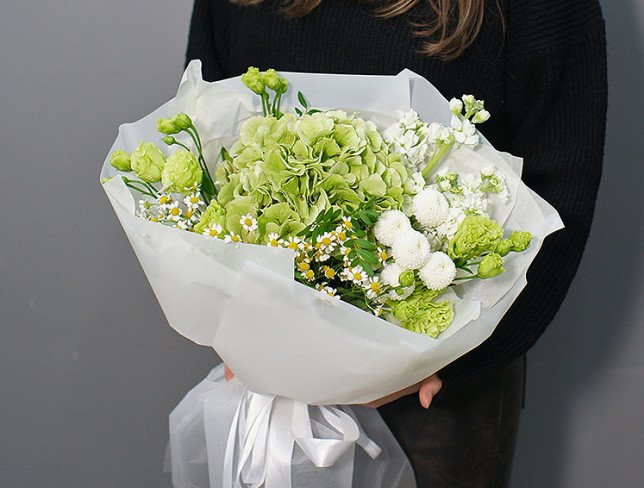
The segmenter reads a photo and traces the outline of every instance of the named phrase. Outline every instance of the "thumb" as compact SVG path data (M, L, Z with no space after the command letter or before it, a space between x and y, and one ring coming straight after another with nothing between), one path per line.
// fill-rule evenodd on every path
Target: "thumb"
M229 366L224 365L224 367L225 377L226 381L230 381L234 376L234 373L227 367Z

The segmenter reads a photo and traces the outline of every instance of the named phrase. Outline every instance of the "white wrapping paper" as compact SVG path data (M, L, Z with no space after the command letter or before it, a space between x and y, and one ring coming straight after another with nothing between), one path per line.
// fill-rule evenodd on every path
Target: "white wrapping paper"
M447 331L435 339L400 328L344 302L323 301L315 290L294 281L292 251L247 244L235 245L136 218L134 198L120 178L113 178L103 186L146 274L171 327L196 343L212 347L234 372L240 383L255 394L277 396L312 405L343 405L370 402L426 378L486 340L526 284L526 272L546 236L563 226L556 211L520 181L521 159L498 152L485 142L474 149L462 147L449 153L434 171L446 165L454 170L478 172L483 165L492 163L506 174L511 197L507 203L496 202L492 216L508 231L528 230L535 236L529 250L505 260L505 273L493 279L459 285L452 293L456 308L456 319ZM449 104L427 80L407 70L396 76L361 76L284 73L291 86L282 107L295 106L298 89L306 94L310 106L358 111L381 126L396 121L398 111L407 111L413 107L425 120L449 123ZM213 84L202 81L199 62L190 63L176 97L139 122L123 125L112 149L133 150L141 140L159 140L154 120L183 112L191 116L204 140L206 160L214 165L221 145L231 144L243 120L259 111L259 98L253 98L236 77ZM181 457L205 456L190 443L199 436L191 430L204 421L202 403L194 398L201 391L210 398L221 398L222 424L210 430L206 421L207 443L220 442L233 405L240 403L241 385L225 387L211 377L198 386L173 413L172 449L174 457L180 439ZM221 485L203 478L202 482L175 486L213 487ZM116 173L106 159L101 177L109 177ZM175 474L184 468L173 462Z

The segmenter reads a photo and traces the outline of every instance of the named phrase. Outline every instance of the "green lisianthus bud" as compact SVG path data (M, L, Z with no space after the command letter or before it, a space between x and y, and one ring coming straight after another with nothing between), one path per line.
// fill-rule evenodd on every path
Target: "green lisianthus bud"
M162 139L165 144L169 146L173 145L176 143L176 139L172 136L168 135Z
M176 124L174 118L157 118L157 132L164 134L175 134L180 133L182 129Z
M164 189L169 192L173 192L184 193L201 184L203 176L203 171L195 155L185 150L178 150L168 157L161 178Z
M263 94L265 91L265 83L263 77L258 68L253 67L249 67L246 73L242 74L241 79L242 83L247 86L250 90L259 95Z
M530 232L520 231L516 231L511 234L510 239L513 245L512 250L515 252L522 252L527 249L530 244L533 237Z
M120 171L128 172L132 170L131 164L131 160L130 155L126 152L122 150L115 150L110 156L110 164L115 168Z
M178 127L182 130L184 130L190 128L193 124L191 119L187 114L183 113L179 113L172 119L175 125Z
M492 278L499 275L505 271L503 267L503 259L499 254L492 252L483 257L479 265L477 273L477 277L484 279Z
M166 162L165 156L153 142L143 142L131 153L131 165L132 169L138 177L149 183L157 182L161 180L161 173Z
M281 87L280 77L277 72L273 69L269 69L263 73L262 77L265 84L268 88L272 90L277 92Z
M511 251L513 250L513 245L512 241L508 238L505 238L500 241L495 250L495 252L504 257L505 256Z
M415 281L415 275L414 270L408 269L401 273L399 277L399 283L404 287L408 287L414 285Z

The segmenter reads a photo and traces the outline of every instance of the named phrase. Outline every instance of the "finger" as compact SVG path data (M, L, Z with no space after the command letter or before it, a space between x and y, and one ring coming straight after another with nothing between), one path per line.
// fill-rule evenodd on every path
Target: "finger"
M234 376L233 372L227 367L229 366L224 365L225 377L226 381L230 381Z
M435 375L433 375L421 383L419 391L419 399L422 406L426 409L428 409L432 401L434 396L439 392L442 387L442 380Z
M373 401L364 405L373 408L379 408L379 407L392 402L404 396L418 392L420 387L420 383L417 383L399 391L382 398Z

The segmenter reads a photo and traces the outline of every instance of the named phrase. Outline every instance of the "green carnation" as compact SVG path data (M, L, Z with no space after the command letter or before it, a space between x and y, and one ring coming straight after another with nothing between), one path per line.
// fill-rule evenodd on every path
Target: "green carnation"
M115 150L110 156L110 164L115 168L120 171L128 172L132 170L131 164L131 160L130 155L126 152L122 150Z
M512 250L515 252L522 252L528 248L531 242L533 237L530 232L520 231L516 231L511 234L510 239L512 243Z
M446 300L439 302L433 301L440 293L432 291L425 288L415 290L406 300L389 302L393 316L399 320L401 326L411 331L418 333L422 333L434 338L447 329L452 322L455 314L452 301Z
M503 235L503 229L493 220L487 217L479 215L469 215L463 220L453 238L449 241L448 248L448 254L456 263L464 263L486 251L490 251L495 250Z
M185 150L178 150L168 157L162 173L162 184L166 191L184 193L200 185L202 181L203 173L202 169L195 155Z
M161 180L161 176L166 160L165 156L155 144L151 142L141 142L139 146L131 153L131 167L137 176L147 182L152 183L157 182Z
M498 254L493 252L484 256L481 261L478 268L477 275L480 278L485 279L492 278L499 275L505 271L503 267L503 258Z
M250 90L259 95L263 94L265 91L265 84L264 79L258 68L253 67L249 67L246 73L242 74L241 79L242 83L247 86Z

